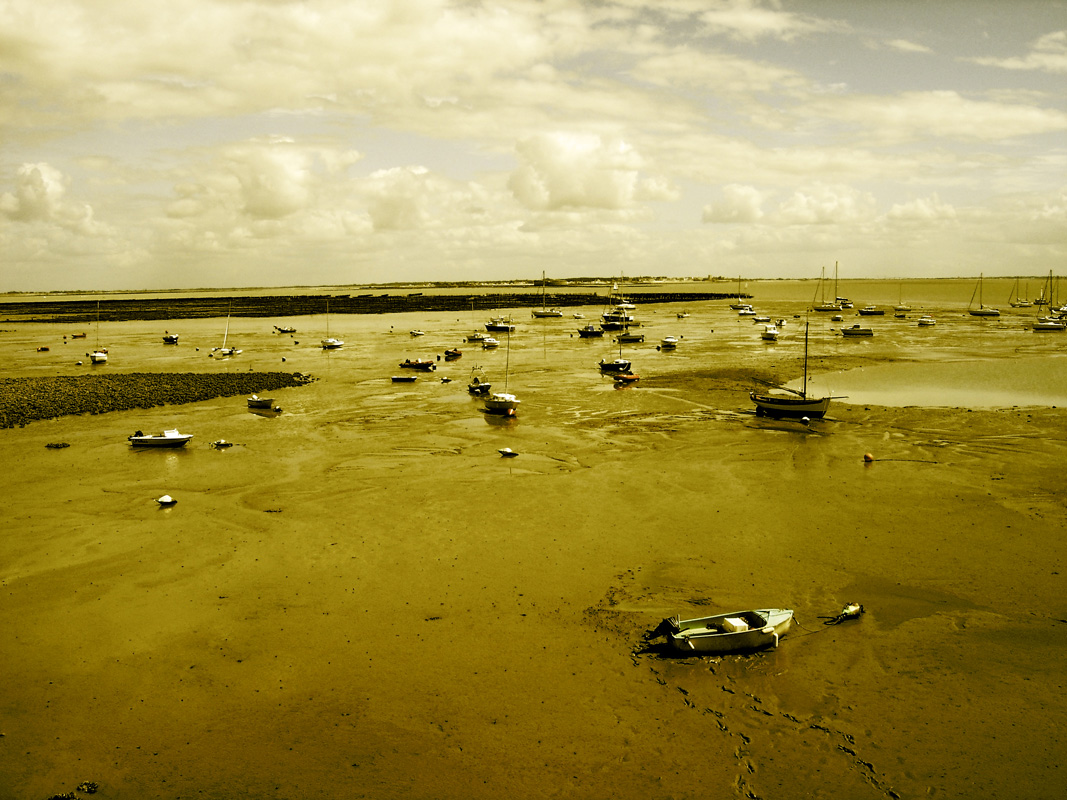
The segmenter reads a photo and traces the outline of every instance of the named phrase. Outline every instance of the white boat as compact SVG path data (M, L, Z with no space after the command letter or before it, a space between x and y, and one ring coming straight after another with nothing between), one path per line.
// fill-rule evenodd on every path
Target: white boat
M772 324L766 324L761 334L761 338L765 341L777 341L779 335L779 331L776 325Z
M777 418L821 419L827 413L831 398L809 396L807 392L808 370L808 325L806 322L802 389L798 391L779 386L777 391L760 393L754 391L749 394L756 407L756 415Z
M508 338L507 356L505 366L505 383L503 392L492 392L486 397L484 407L486 412L494 414L514 415L521 401L513 394L508 392L508 381L510 365L510 334Z
M291 334L296 332L296 328L292 326L274 326L277 333L284 334Z
M418 329L413 329L409 332L412 337L417 337L425 335L425 331Z
M546 307L546 285L545 274L543 271L542 278L542 309L532 309L532 316L535 318L559 318L563 317L563 312L561 308L556 307L550 309Z
M749 306L738 310L738 317L752 317L756 316L756 313L751 306Z
M842 328L840 332L843 336L850 337L869 337L874 335L873 330L858 323L856 323L851 326L846 328Z
M678 319L684 319L689 317L690 313L687 311L682 311L684 312L680 312L676 315Z
M981 274L979 280L970 302L968 309L970 315L978 317L999 317L1000 313L998 309L990 307L985 307L982 303L982 293L983 277ZM978 307L972 307L976 293L978 298Z
M329 303L328 298L326 301L326 337L320 341L322 349L327 350L338 349L344 346L344 341L335 337L331 337L329 333L330 322Z
M490 338L487 334L480 331L475 331L470 334L466 336L465 340L472 343L475 342L482 342L487 339Z
M181 434L175 429L169 429L160 434L143 434L140 430L127 438L134 447L142 447L173 448L182 447L193 438L193 434Z
M489 322L485 323L486 330L490 332L514 332L515 326L510 317L498 316L491 318Z
M936 325L937 320L928 314L924 314L917 320L917 325L921 327L930 327Z
M97 309L96 333L97 346L93 351L87 354L92 364L98 364L107 363L108 359L108 349L99 347L99 332L100 310L100 304L98 300Z
M481 340L481 344L484 349L491 349L499 347L500 343L496 338L490 337L487 336Z
M1034 304L1029 299L1019 296L1018 291L1019 280L1017 277L1009 296L1009 303L1012 308L1025 308L1030 307ZM1028 292L1024 292L1024 294L1028 294Z
M173 334L168 331L162 336L164 344L171 344L175 345L178 344L179 338L178 334Z
M824 288L825 280L825 268L823 268L821 274L817 291L819 298L819 302L813 301L813 310L820 312L839 312L842 308L839 302L830 302L825 300L825 292ZM837 262L835 262L835 276L834 280L835 286L835 296L837 289Z
M742 283L741 276L739 276L738 281L737 299L735 303L730 303L730 308L734 310L740 310L744 308L751 308L751 305L742 299L741 285Z
M666 336L661 340L660 347L661 350L673 350L677 348L679 341L677 337L671 336Z
M1033 323L1032 328L1034 332L1049 331L1062 331L1067 329L1067 323L1060 319L1056 318L1040 318Z
M240 354L242 350L232 347L227 346L228 334L228 330L230 318L230 310L228 309L227 319L222 346L213 349L209 356L229 357ZM229 307L232 309L232 302Z
M247 398L247 407L253 409L269 409L273 408L274 398L261 398L256 394L254 394Z
M780 637L790 629L794 612L790 609L755 609L682 620L675 618L666 621L673 630L668 632L668 641L674 649L684 653L716 654L758 650L769 647L777 647Z

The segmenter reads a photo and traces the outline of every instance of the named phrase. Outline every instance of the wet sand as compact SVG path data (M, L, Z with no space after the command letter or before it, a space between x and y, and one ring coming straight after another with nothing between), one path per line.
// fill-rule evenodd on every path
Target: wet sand
M290 364L319 378L312 385L278 391L280 416L251 415L239 398L39 422L0 432L5 532L1 545L0 782L7 797L46 798L92 779L106 798L357 797L386 798L606 797L1060 797L1063 784L1066 617L1062 487L1067 423L1062 409L892 409L835 402L829 420L809 426L754 418L747 399L750 376L795 377L796 349L736 349L728 366L644 351L640 386L618 392L585 367L560 371L561 351L581 366L604 355L575 341L521 344L509 354L523 405L516 421L487 418L462 388L473 359L403 388L387 383L398 358L420 355L403 337L365 334L342 355L288 354ZM644 647L642 635L665 617L767 606L794 607L800 623L775 650L744 657L674 658ZM175 419L198 438L181 452L135 452L124 441L131 430L164 428ZM909 356L868 349L835 355L833 368ZM867 608L860 620L826 627L822 619L854 600ZM225 452L205 447L220 436L238 444ZM164 492L179 499L169 510L153 503Z

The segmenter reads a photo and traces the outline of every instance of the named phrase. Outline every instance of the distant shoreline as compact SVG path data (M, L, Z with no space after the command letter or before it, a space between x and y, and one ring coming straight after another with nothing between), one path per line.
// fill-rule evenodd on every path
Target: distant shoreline
M382 314L404 312L417 312L490 310L514 307L570 307L605 304L609 296L600 294L553 292L549 293L437 294L380 292L376 293L296 295L246 295L199 297L119 298L98 300L51 300L0 302L0 322L88 324L97 321L131 321L211 318L228 316L264 318L291 317L319 314L327 309L333 314ZM737 293L711 292L661 292L640 292L637 297L642 304L694 302L737 298Z

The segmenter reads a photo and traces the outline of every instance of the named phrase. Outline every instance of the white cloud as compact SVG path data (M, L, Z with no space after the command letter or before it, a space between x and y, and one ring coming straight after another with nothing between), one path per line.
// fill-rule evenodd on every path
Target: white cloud
M508 184L519 201L529 208L538 210L572 208L622 209L634 204L641 158L626 142L617 137L603 137L593 134L557 133L534 136L519 142L515 149L522 165L513 172Z
M1022 57L1001 58L985 57L968 59L975 63L1011 70L1042 71L1057 74L1067 74L1067 30L1060 30L1043 36L1035 41L1030 52Z
M723 199L704 207L702 216L703 222L714 223L751 223L760 221L764 216L762 205L766 196L763 192L751 186L732 184L723 188Z
M782 222L792 225L816 225L845 224L871 220L875 217L876 201L870 193L860 191L849 186L817 184L808 189L796 192L779 206L778 215Z
M60 171L46 163L24 164L18 169L15 178L15 193L4 193L0 198L0 210L11 219L24 222L51 220L59 208L66 190L66 180Z
M890 220L908 222L929 222L939 220L953 220L957 218L956 211L951 205L943 203L936 193L929 197L912 199L906 203L893 205L887 215Z
M891 39L884 44L891 49L908 53L921 53L928 54L933 52L930 47L903 39Z

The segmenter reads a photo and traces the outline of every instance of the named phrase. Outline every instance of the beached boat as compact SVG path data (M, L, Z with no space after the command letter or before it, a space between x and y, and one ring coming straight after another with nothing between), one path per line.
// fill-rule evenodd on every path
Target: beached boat
M414 360L406 359L398 365L402 368L411 369L422 371L431 371L436 370L436 362L431 360L417 359Z
M754 391L750 393L750 399L755 403L757 416L769 416L775 418L799 418L818 419L824 417L828 410L831 398L809 396L807 391L808 373L808 323L805 327L805 339L802 389L798 391L784 387L777 387L777 391L760 393Z
M510 317L499 316L491 318L489 322L485 323L486 330L490 332L514 332L515 326Z
M680 312L676 315L678 319L684 319L689 317L690 313L687 311L682 311L684 312Z
M858 310L859 315L864 316L882 316L885 314L885 310L872 305L868 305Z
M674 617L666 622L671 629L667 635L668 642L675 650L685 653L716 654L751 651L777 646L780 638L790 629L793 619L793 611L789 609L755 609L682 620Z
M391 381L394 383L412 383L417 380L417 376L413 375L401 375L397 376L392 376Z
M616 338L616 341L620 343L643 343L645 338L643 334L628 332L619 334Z
M982 296L983 276L980 275L979 281L974 292L972 293L972 297L968 307L968 311L971 316L982 317L1000 317L1000 312L997 308L985 307L982 303ZM975 297L977 294L978 302L977 308L973 305Z
M1033 323L1032 328L1034 332L1051 331L1062 331L1067 329L1067 323L1060 319L1048 318L1040 318Z
M462 351L457 348L452 348L444 350L444 356L447 361L451 361L460 358L462 355Z
M471 378L468 384L468 391L471 395L478 396L488 396L491 391L491 384L483 372L481 367L475 366L472 370Z
M284 334L291 334L296 332L296 328L291 326L274 326L277 333Z
M1009 303L1012 308L1023 308L1030 307L1034 304L1028 298L1019 296L1018 290L1019 284L1019 280L1017 277L1009 296ZM1028 290L1024 294L1028 294Z
M344 346L344 341L330 335L330 323L329 302L327 298L326 303L326 337L320 341L322 349L326 350L339 349Z
M230 319L230 311L232 308L232 302L228 310L227 319L224 334L223 342L221 346L213 349L209 356L228 357L240 354L242 350L233 347L227 346L228 336L228 331Z
M100 304L98 300L97 307L96 332L96 348L91 352L87 354L92 364L98 364L107 363L109 354L107 348L101 348L99 344Z
M741 288L742 282L741 276L739 276L738 281L737 297L736 302L730 304L730 308L733 310L740 310L744 308L751 308L750 304L743 300Z
M253 394L251 397L247 398L247 407L251 409L269 409L273 408L274 398L260 398L257 394Z
M543 271L542 280L542 305L541 309L532 309L532 316L535 318L559 318L563 317L563 313L562 309L557 307L549 309L546 305L546 285L545 274Z
M600 372L611 374L619 374L629 372L631 368L631 361L621 358L610 360L612 361L602 360L599 363Z
M505 377L504 392L491 392L485 398L484 408L487 413L514 416L521 401L512 393L508 393L508 382L510 367L510 335L507 344L507 356L505 366Z
M469 343L482 342L486 339L489 338L488 334L480 331L475 331L470 334L466 336L465 340Z
M839 302L830 302L825 299L825 269L823 267L816 294L819 298L819 302L813 301L813 310L819 312L837 312L841 310L841 306ZM834 280L835 290L835 296L837 289L837 264L835 261L835 276Z
M873 329L863 326L858 323L856 323L851 326L846 328L842 328L840 332L843 336L850 337L869 337L874 335Z
M413 329L409 332L412 337L419 337L425 335L425 331L418 329Z
M772 324L766 324L761 334L761 340L773 342L778 340L779 331L776 325Z
M184 446L187 442L193 438L193 434L181 434L177 429L168 429L159 434L145 434L139 431L128 437L128 441L135 447L175 448Z
M179 340L179 334L173 334L168 331L162 337L164 344L169 344L174 345L178 344Z
M603 329L591 323L577 330L580 338L598 338L603 337L604 333Z
M481 344L483 349L491 349L499 347L500 343L496 338L487 336L481 340Z
M660 347L661 350L673 350L678 347L679 341L677 337L671 336L666 336L661 340Z
M757 316L755 310L751 306L747 306L738 310L738 317L752 317Z
M920 316L916 324L921 327L931 327L937 324L937 320L929 315L923 314L925 315Z

